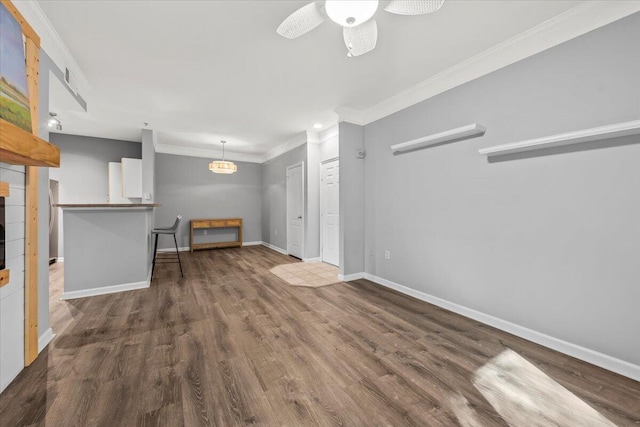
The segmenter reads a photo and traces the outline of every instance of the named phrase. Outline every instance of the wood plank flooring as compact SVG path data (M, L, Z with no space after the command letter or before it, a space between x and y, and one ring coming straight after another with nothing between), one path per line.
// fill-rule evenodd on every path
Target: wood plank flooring
M363 280L314 289L291 287L268 271L275 266L294 261L262 246L183 253L184 279L175 264L159 264L150 289L61 302L62 265L52 265L52 326L57 336L31 367L25 369L0 396L0 427L40 425L55 426L210 426L262 425L271 426L412 426L601 425L638 426L640 422L640 383L609 372Z

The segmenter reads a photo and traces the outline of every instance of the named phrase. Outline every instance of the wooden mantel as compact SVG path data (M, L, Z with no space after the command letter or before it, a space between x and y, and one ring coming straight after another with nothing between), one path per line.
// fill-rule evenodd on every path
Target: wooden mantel
M5 163L32 166L60 167L60 151L58 147L0 118L0 160Z

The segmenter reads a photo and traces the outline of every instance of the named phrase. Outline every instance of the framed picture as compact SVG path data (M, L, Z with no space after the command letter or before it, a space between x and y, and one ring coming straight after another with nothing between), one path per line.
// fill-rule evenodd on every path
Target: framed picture
M2 3L0 5L0 44L0 83L0 118L17 126L31 133L32 127L27 82L25 55L25 44L20 24Z

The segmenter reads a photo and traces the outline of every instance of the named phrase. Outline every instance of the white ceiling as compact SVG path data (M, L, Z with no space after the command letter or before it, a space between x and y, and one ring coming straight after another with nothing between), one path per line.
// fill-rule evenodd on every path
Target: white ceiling
M280 37L275 30L283 19L308 2L288 1L39 1L41 7L67 46L91 85L92 92L80 94L88 101L88 113L68 108L53 97L52 108L62 120L65 133L138 141L144 121L157 132L159 144L199 149L218 149L221 138L228 141L227 150L235 153L262 155L319 122L326 128L337 122L336 108L343 107L365 110L396 94L575 6L582 1L470 1L448 0L438 13L420 16L402 16L386 13L380 8L376 14L379 34L377 49L360 57L347 58L340 27L329 21L299 39L291 40Z

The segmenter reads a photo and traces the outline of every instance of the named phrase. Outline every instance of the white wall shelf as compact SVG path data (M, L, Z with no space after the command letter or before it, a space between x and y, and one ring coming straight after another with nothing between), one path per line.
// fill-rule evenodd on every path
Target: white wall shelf
M393 145L390 147L393 152L397 153L414 150L450 141L466 139L482 136L485 132L487 128L475 123L446 131L430 135L402 143Z
M640 134L640 120L635 120L616 124L565 133L513 143L506 144L480 149L479 153L483 155L492 156L511 154L528 151L564 146L600 140L626 136Z

